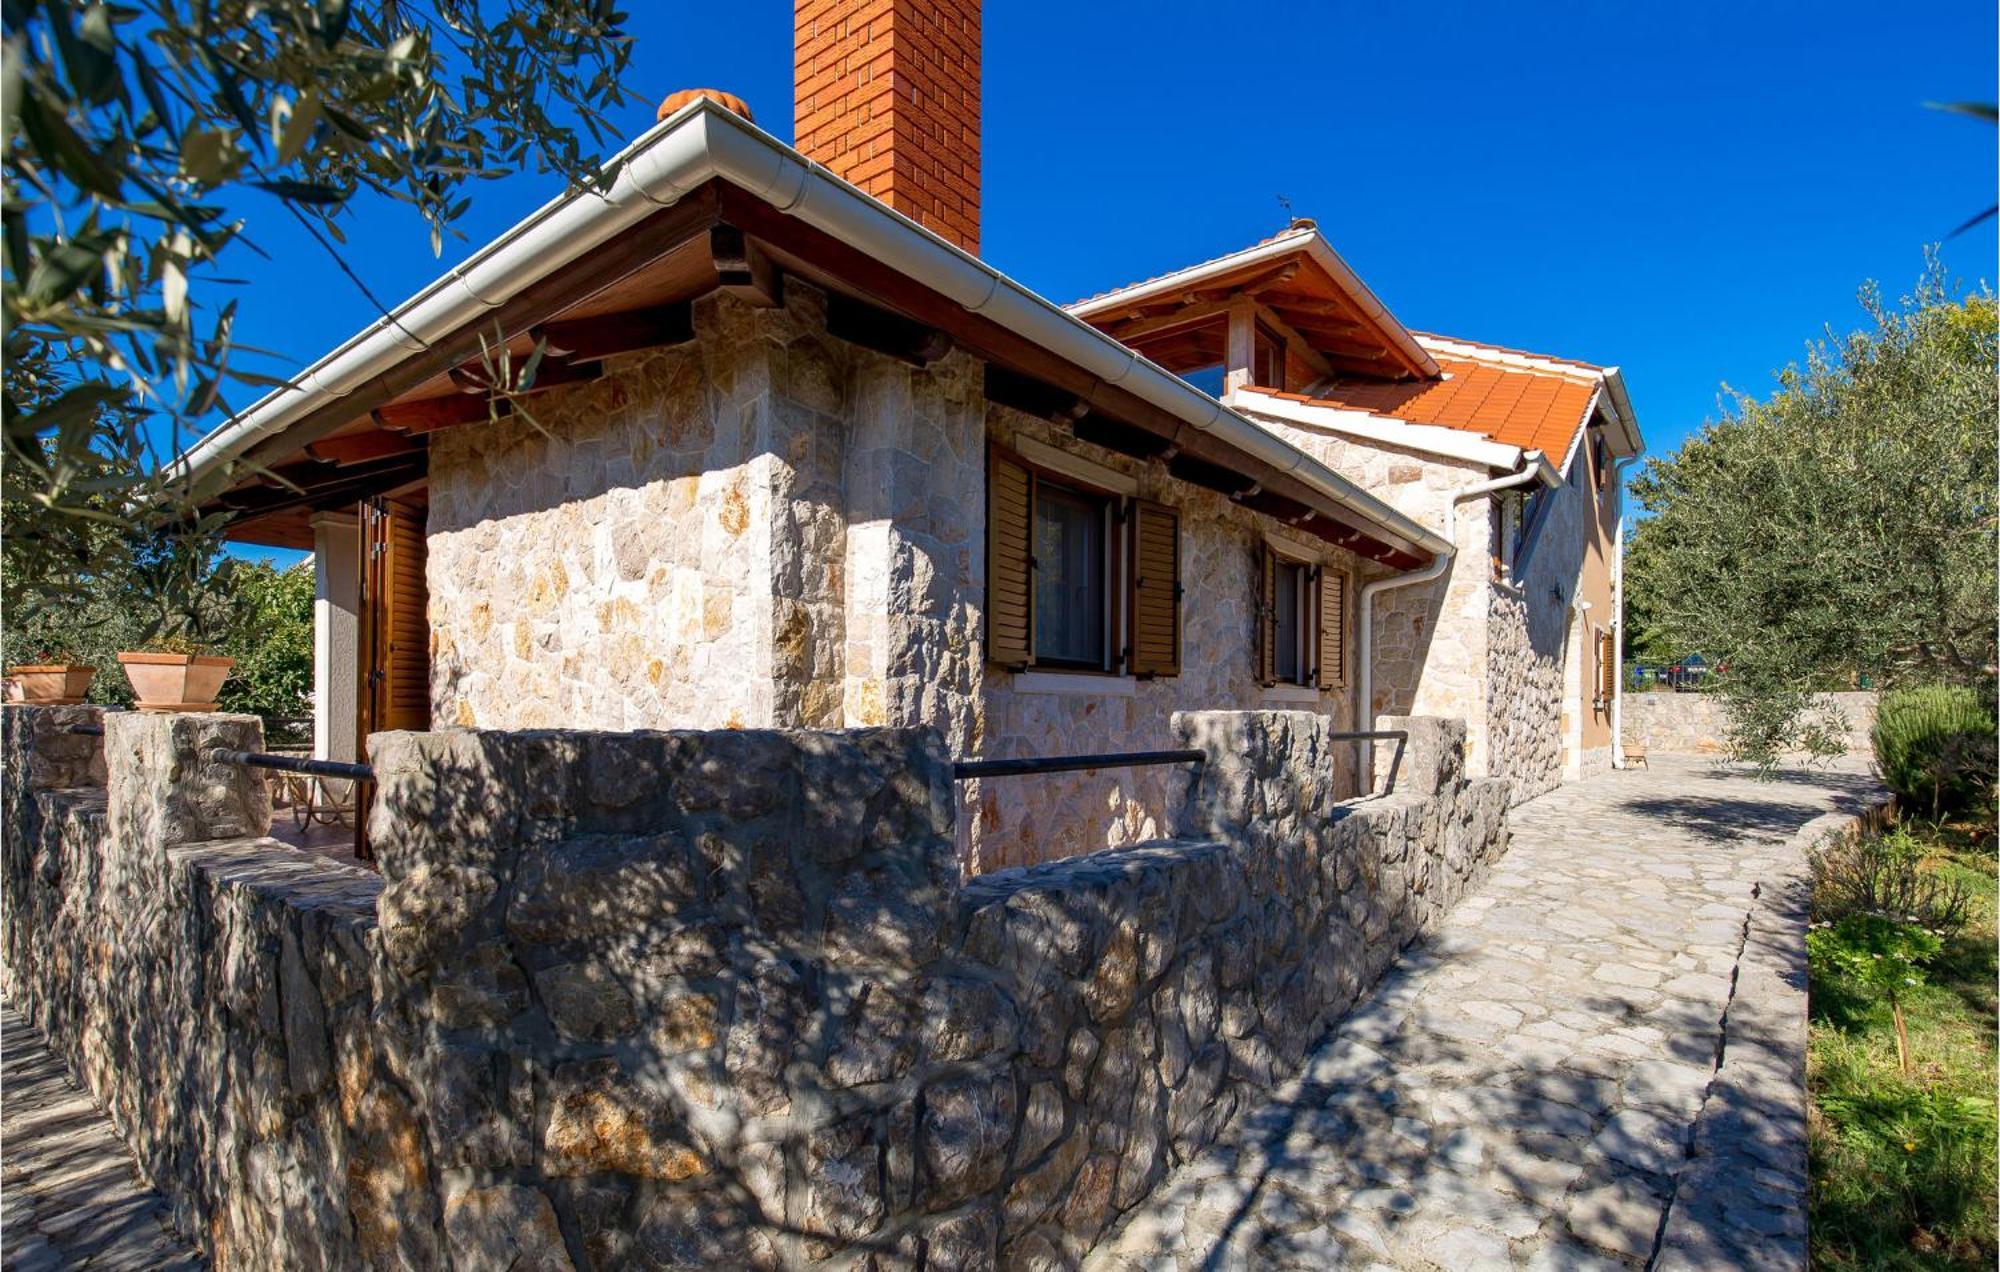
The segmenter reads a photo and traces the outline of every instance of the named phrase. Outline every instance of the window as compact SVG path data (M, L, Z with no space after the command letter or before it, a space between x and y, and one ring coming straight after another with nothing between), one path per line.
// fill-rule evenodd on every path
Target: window
M1081 671L1122 672L1139 678L1178 675L1181 664L1179 514L1175 508L1137 497L1137 482L1109 468L1094 477L1077 469L1097 466L1030 439L1021 439L1019 452L993 446L988 453L986 643L989 660L1016 670L1037 666Z
M1109 597L1108 545L1111 501L1107 497L1089 494L1037 479L1034 509L1033 561L1035 585L1034 655L1039 665L1101 669L1107 668Z
M1304 652L1309 646L1308 608L1304 601L1307 567L1294 562L1279 560L1275 566L1274 611L1275 639L1273 678L1276 682L1299 684L1307 682Z
M1335 569L1290 557L1266 544L1261 548L1255 647L1258 682L1269 686L1283 684L1313 686L1326 691L1345 687L1348 575Z

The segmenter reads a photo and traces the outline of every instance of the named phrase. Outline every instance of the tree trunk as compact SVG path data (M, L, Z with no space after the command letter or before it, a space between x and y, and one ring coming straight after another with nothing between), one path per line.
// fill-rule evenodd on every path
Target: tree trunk
M1905 1022L1898 997L1892 990L1889 994L1900 1068L1903 1076L1908 1077L1912 1075L1912 1065Z

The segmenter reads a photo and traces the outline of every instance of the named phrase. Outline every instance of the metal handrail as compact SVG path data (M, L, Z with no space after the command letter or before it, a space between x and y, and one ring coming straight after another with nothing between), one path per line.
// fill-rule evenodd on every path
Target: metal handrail
M260 752L215 748L208 753L208 758L213 761L308 775L358 781L374 781L375 773L369 764L315 759Z
M1134 767L1185 763L1204 764L1207 753L1194 749L1003 759L953 761L954 779L967 780L988 777L1043 774L1120 767Z

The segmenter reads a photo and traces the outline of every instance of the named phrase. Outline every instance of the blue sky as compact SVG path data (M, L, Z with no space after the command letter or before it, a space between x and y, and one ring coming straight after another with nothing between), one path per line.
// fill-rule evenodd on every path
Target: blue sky
M1068 3L986 0L983 256L1033 289L1062 302L1234 249L1282 228L1287 212L1313 217L1362 277L1410 327L1622 366L1651 449L1665 452L1716 412L1720 384L1756 393L1822 329L1858 326L1855 288L1870 277L1899 294L1920 274L1923 249L1995 199L1995 130L1923 107L1924 101L1994 100L1995 6L1988 0L1960 3L1500 4ZM631 134L650 123L657 99L680 87L713 86L743 95L767 130L791 137L791 4L762 0L728 5L632 3ZM372 307L302 232L254 206L249 230L277 263L246 261L238 339L308 363L374 316ZM402 207L361 208L349 223L350 263L392 304L555 192L555 178L531 173L477 187L464 240L433 257L424 227ZM1943 245L1946 266L1968 285L1994 277L1996 242L1991 222Z

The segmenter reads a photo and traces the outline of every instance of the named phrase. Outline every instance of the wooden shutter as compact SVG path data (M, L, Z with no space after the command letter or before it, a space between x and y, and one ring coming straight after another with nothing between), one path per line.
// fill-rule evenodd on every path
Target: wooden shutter
M1177 676L1181 669L1180 609L1182 590L1180 572L1178 511L1161 504L1135 498L1132 505L1129 669L1134 676Z
M1258 580L1254 612L1256 671L1258 682L1266 686L1276 684L1275 651L1277 557L1268 544L1259 543Z
M1026 467L1008 453L995 449L988 456L987 592L986 605L987 650L990 660L1015 668L1033 665L1033 610L1034 596L1032 543L1034 490L1032 475Z
M365 505L362 525L361 654L362 733L430 728L430 659L424 511L408 503L378 498Z
M1317 598L1318 650L1317 685L1322 690L1343 688L1346 684L1345 667L1348 580L1345 573L1323 565L1315 569Z
M1602 629L1596 636L1597 670L1597 694L1600 705L1608 704L1613 698L1615 691L1614 633Z

